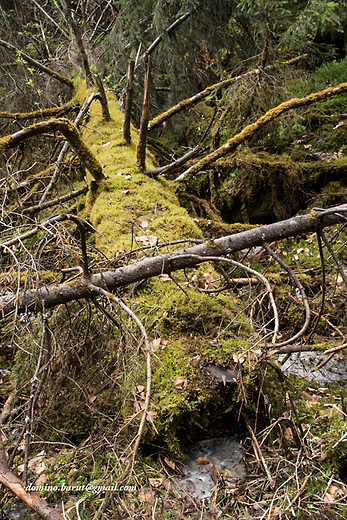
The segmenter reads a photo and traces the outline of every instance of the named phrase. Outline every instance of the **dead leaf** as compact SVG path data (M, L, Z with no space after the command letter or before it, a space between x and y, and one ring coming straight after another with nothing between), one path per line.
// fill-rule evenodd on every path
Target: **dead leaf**
M159 347L161 342L161 338L157 338L152 341L152 352L155 352Z
M171 483L169 478L165 478L163 481L163 485L166 491L170 491L171 487Z
M211 273L205 273L203 276L205 280L207 285L210 285L213 281L213 275L212 277Z
M157 412L153 411L148 411L147 414L146 419L149 421L153 422L153 421L157 416Z
M140 385L137 386L137 390L139 393L143 392L144 388L144 386Z
M235 489L234 493L236 496L244 494L246 492L246 488L243 486L241 486L236 489Z
M138 495L138 500L141 502L152 503L154 500L154 495L151 489L146 488L142 488L144 489L141 489Z
M164 477L162 477L157 479L153 478L149 478L149 482L151 486L156 488L162 485L163 481L164 481Z
M144 228L148 227L148 223L149 224L147 220L143 220L139 222L140 227Z
M276 507L275 507L271 510L270 517L270 518L274 518L274 519L279 517L279 515L280 517L282 512L280 508Z
M169 275L167 274L161 274L163 275L159 275L161 276L159 277L161 281L171 281L171 279Z
M306 149L308 149L312 147L312 144L305 144L304 147Z
M332 484L329 489L325 494L324 497L324 501L327 502L335 502L336 498L337 500L339 496L346 496L345 492L344 491L341 486L333 484Z
M206 465L211 464L209 460L206 458L202 456L197 459L196 460L196 464L199 465Z
M45 454L45 451L41 451L40 453L28 460L28 468L30 469L35 467L40 464L44 464L40 462L42 458ZM22 464L18 466L17 469L18 474L22 474L24 471L24 464ZM37 474L41 473L45 468L47 466L43 466L45 467L38 473Z
M47 478L46 474L43 473L42 472L38 478L35 482L35 486L40 486L44 484L47 479Z
M156 235L144 235L144 236L136 237L136 241L141 243L146 246L154 246L156 245L158 240Z
M42 474L47 467L45 463L42 461L43 462L39 462L35 467L35 471L36 475L38 475Z
M335 130L341 126L345 125L344 124L344 122L339 122L334 128L333 126L333 130Z
M129 190L122 190L123 195L124 194L128 194L129 192Z
M233 354L233 359L235 363L239 363L241 364L246 360L246 356L244 354L238 353L240 354Z
M173 384L173 386L177 389L186 389L188 385L188 381L187 378L183 377L184 376L180 376L176 378Z
M164 459L167 465L173 470L177 469L176 468L176 466L174 462L166 457Z
M293 433L291 428L289 427L287 428L286 428L284 433L284 437L287 441L288 442L292 442L293 440Z
M206 284L205 280L203 280L199 279L197 275L194 275L192 278L192 282L198 287L204 289L206 288Z
M96 394L95 396L89 396L88 399L89 403L91 404L95 403L94 402L97 398Z
M103 145L101 146L105 147L111 144L111 142L106 142L101 144Z

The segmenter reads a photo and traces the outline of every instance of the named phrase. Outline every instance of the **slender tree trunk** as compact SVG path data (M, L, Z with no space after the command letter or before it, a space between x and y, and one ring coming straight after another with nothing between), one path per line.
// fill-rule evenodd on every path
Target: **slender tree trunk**
M145 168L146 141L147 136L148 122L149 115L150 93L151 62L150 56L146 56L145 59L144 87L144 92L142 113L140 125L139 143L137 149L137 164L143 171Z
M99 97L101 105L102 111L102 115L105 121L109 121L111 118L109 111L108 104L105 91L104 88L101 77L97 75L95 75L95 82L99 92Z
M123 136L128 145L131 141L131 135L130 128L132 105L133 88L133 84L135 65L135 60L129 60L128 65L128 74L126 94L125 105L125 116L123 130Z

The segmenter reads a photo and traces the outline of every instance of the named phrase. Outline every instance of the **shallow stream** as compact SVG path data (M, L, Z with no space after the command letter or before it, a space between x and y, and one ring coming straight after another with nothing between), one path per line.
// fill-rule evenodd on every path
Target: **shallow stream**
M302 352L292 354L288 360L281 367L285 375L291 375L304 378L308 381L316 381L320 383L338 382L347 381L347 357L341 353L341 354L338 353L321 368L317 370L313 369L326 359L328 355L315 352ZM279 362L283 361L284 355L279 357Z
M246 471L242 456L242 449L240 443L232 438L213 438L198 442L192 448L188 458L184 462L184 477L177 480L178 486L194 498L198 499L210 497L214 490L218 479L222 478L232 483L246 476Z

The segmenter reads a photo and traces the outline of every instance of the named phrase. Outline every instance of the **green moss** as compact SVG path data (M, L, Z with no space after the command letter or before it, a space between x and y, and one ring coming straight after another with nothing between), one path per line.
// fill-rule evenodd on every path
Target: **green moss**
M0 138L0 153L4 153L9 147L10 149L11 143L11 135Z
M132 140L130 145L126 144L123 138L123 115L119 109L115 100L111 97L109 101L111 119L108 123L103 120L100 105L93 105L93 115L88 126L96 131L84 130L84 139L89 149L101 165L104 174L107 178L103 185L103 189L92 195L88 195L82 216L90 219L92 223L103 236L99 235L97 239L97 245L106 253L116 253L120 251L127 251L144 243L136 243L136 236L142 237L149 235L157 237L158 241L166 241L183 237L202 238L201 232L185 210L179 204L173 185L160 177L156 181L140 173L136 160L136 148L138 141L138 132L132 127ZM152 157L147 153L146 163L148 169L153 168ZM78 100L84 93L82 87L75 95ZM143 221L149 223L145 228Z

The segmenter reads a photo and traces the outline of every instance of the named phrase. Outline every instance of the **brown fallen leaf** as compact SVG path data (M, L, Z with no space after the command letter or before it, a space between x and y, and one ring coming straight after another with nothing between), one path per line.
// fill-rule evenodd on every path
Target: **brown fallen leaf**
M152 352L155 352L159 347L161 342L161 338L157 338L152 341Z
M140 236L135 239L136 241L141 243L146 246L154 246L156 245L158 240L156 235L146 235L144 236Z
M176 468L176 466L174 462L166 457L164 459L167 465L173 470L177 469Z
M154 420L157 416L157 412L153 411L148 411L147 414L148 420Z
M293 438L293 433L291 428L289 427L287 428L286 428L284 433L284 437L287 441L288 442L292 442L294 437Z
M154 495L151 489L147 488L142 488L144 489L141 489L138 496L138 500L141 502L152 503L154 500Z
M152 487L160 487L165 479L166 478L162 477L160 478L149 478L149 482Z
M206 465L210 464L210 462L207 458L203 457L199 457L196 461L197 465Z
M325 494L324 497L324 501L327 502L335 502L339 497L340 496L346 496L346 494L342 488L342 487L338 485L332 484L329 489Z
M275 519L279 517L280 517L282 512L280 508L276 507L274 507L271 511L271 512L269 517Z
M176 378L173 384L173 386L177 389L186 389L188 385L188 381L187 378L183 377L184 376L180 376Z

